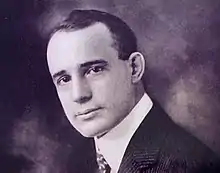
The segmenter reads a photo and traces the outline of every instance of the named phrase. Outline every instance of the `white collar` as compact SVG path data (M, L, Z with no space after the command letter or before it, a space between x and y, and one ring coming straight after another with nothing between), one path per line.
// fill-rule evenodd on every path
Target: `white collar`
M99 139L95 138L96 149L102 154L110 166L112 170L112 173L116 173L118 170L124 154L127 147L133 135L141 123L149 112L153 105L152 101L151 100L147 94L145 93L140 100L131 111L124 119L122 122L121 122L109 132Z

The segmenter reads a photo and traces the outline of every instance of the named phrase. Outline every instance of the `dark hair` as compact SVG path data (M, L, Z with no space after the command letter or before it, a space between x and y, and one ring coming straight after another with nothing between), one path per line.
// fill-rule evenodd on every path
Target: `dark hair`
M127 60L131 53L137 51L137 41L136 37L134 33L129 27L126 23L119 18L115 16L105 12L94 10L73 10L66 19L53 29L51 37L55 33L59 31L70 31L82 29L90 26L96 23L100 22L106 25L111 33L112 35L113 40L115 41L114 45L119 55L119 59L126 60Z

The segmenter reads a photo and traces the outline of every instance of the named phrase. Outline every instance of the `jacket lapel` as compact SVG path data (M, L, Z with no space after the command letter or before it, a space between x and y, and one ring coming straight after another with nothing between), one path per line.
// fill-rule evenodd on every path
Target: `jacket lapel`
M151 168L157 165L159 158L160 153L160 149L163 144L163 140L166 138L167 134L166 126L170 124L170 120L164 111L155 103L154 104L154 105L144 120L140 125L138 129L134 134L126 150L119 169L118 173L132 173L143 172L143 170L146 170Z

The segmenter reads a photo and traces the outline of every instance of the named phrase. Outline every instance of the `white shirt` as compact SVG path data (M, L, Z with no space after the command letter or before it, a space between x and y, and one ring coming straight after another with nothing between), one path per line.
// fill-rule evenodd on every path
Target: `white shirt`
M119 123L119 124L106 134L100 138L99 139L95 138L96 150L100 150L99 151L104 157L106 161L107 161L111 168L111 173L116 173L118 170L124 154L127 147L133 135L141 123L149 112L153 105L152 101L151 100L147 94L145 93L140 100L131 111L124 119L123 121Z

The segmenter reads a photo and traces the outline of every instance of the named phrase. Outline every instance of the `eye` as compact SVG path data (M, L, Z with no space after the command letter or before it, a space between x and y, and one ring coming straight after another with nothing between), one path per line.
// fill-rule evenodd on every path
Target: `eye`
M103 71L104 69L104 67L100 66L95 66L93 67L92 67L88 70L86 74L97 74Z
M64 75L60 77L57 81L57 85L61 85L59 86L66 85L69 81L70 83L71 78L72 77L68 75Z

